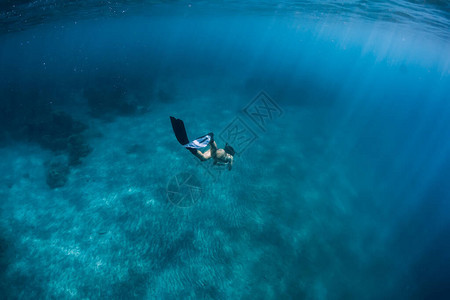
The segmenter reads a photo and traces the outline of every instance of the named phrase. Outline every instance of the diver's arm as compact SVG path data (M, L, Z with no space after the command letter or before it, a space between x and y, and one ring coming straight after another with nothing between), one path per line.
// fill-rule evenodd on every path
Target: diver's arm
M231 156L231 158L228 164L228 170L231 170L232 169L233 161L233 156Z

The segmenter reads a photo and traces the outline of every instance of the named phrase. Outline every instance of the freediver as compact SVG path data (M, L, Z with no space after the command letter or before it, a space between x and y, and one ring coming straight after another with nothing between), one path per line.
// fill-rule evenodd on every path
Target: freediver
M216 143L214 139L214 135L212 132L198 138L192 141L189 141L183 121L174 117L170 116L171 121L173 130L177 139L180 144L188 150L201 161L205 161L213 157L213 165L227 165L229 171L231 170L233 165L233 157L235 153L234 149L229 145L227 143L223 149L218 148ZM198 149L200 149L208 146L209 144L210 148L203 152Z

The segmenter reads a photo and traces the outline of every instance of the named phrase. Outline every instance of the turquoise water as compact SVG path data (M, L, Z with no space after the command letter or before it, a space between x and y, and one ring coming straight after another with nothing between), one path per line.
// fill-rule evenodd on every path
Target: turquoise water
M55 1L7 2L1 5L0 66L0 215L0 294L7 299L130 299L449 299L450 258L449 179L450 175L450 7L446 1L403 1L387 2L345 1L262 3L124 1L115 2L75 1L66 4ZM232 171L199 161L177 143L168 116L183 119L190 139L214 131L219 148L229 143L237 150Z

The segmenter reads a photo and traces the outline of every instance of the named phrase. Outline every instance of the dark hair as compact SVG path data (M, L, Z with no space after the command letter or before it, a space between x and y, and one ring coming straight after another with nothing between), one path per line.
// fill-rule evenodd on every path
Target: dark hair
M233 156L235 155L235 150L229 145L228 144L227 142L224 148L224 151L229 154Z

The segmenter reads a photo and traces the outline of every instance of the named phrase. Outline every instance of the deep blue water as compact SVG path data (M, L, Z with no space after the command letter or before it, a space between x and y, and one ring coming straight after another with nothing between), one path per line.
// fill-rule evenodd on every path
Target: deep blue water
M448 1L393 1L253 2L239 2L86 1L8 1L0 3L0 170L0 294L7 299L79 298L148 299L448 299L450 295L450 192L450 5ZM176 142L169 120L171 115L184 120L190 138L214 131L219 148L230 142L237 151L232 171L196 159Z

